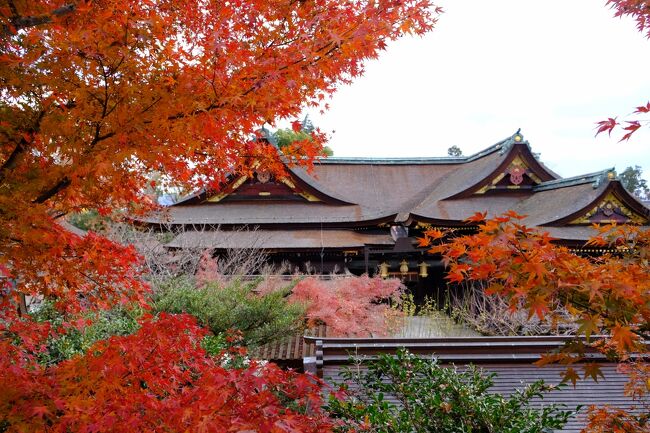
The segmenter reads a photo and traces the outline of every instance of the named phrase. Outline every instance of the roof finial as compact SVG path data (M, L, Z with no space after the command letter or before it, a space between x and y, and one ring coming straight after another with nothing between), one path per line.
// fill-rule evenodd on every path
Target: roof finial
M524 139L523 134L521 134L521 128L519 128L513 135L505 140L504 140L500 153L503 154L507 153L512 146L517 143L527 143Z
M611 181L617 179L617 174L614 168L611 168L607 173L607 179Z
M599 187L604 183L615 180L617 180L617 174L614 167L611 168L606 170L602 171L600 175L593 184L594 189Z

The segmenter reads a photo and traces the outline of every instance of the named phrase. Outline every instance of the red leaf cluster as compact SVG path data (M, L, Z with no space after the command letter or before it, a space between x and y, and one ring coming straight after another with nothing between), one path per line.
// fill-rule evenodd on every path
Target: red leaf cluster
M645 34L646 38L650 38L650 1L646 0L607 0L607 4L615 11L613 16L618 17L630 16L636 20L638 31ZM637 119L624 121L628 125L623 128L626 132L619 141L628 141L636 131L640 128L642 123L648 123L648 119ZM606 132L610 135L613 130L621 124L614 118L609 118L606 120L597 122L597 130L596 135ZM650 102L646 103L648 104L637 107L633 114L645 114L650 112Z
M224 369L217 358L207 355L200 344L205 332L190 315L162 315L156 320L147 320L136 334L124 337L115 337L98 343L83 356L74 358L48 369L35 365L21 365L16 363L20 356L4 357L0 360L0 412L9 432L110 432L157 431L236 432L243 431L274 432L327 432L331 430L331 422L321 409L321 394L318 380L310 376L283 371L273 364L259 364L254 361L246 369ZM10 348L3 342L3 353Z

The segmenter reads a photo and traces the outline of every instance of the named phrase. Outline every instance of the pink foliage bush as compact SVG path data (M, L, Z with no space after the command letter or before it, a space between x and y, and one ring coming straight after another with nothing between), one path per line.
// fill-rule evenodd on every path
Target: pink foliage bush
M330 280L323 280L309 276L302 279L296 284L288 298L289 303L299 303L305 306L307 327L311 327L321 324L327 325L329 336L370 336L385 335L395 323L401 311L390 306L399 303L403 287L399 279L370 278L366 275L358 277L354 276L336 277ZM206 250L201 257L198 270L195 276L196 286L200 288L209 283L215 283L222 288L228 284L230 278L220 272L217 260L213 258L210 252ZM263 279L259 282L251 296L266 296L278 290L286 289L291 282L277 275L263 275ZM301 277L295 275L296 280Z
M198 271L196 272L195 279L197 287L203 287L209 283L216 283L220 286L224 286L227 281L225 277L219 272L219 268L217 260L212 257L212 252L206 249L201 256L199 263Z
M403 286L399 279L391 279L371 278L365 275L360 277L344 277L331 280L319 280L312 277L308 277L300 281L294 288L290 297L290 302L300 302L307 305L307 314L308 326L313 326L322 322L328 326L328 335L351 336L369 336L383 335L388 331L387 318L394 311L386 301L391 300L397 302Z

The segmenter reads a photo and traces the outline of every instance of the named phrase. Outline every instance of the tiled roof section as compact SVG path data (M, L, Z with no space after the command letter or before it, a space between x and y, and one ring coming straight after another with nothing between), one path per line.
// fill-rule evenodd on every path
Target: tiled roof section
M407 213L433 189L442 183L447 184L453 171L471 164L456 174L473 177L472 173L477 173L477 167L485 163L486 158L500 158L499 152L507 140L502 141L472 156L457 158L325 158L316 162L313 171L308 174L304 169L294 167L289 170L294 179L332 199L340 209L328 211L314 203L309 203L314 212L290 206L284 218L274 211L272 203L241 205L237 210L233 207L219 211L209 203L202 203L207 197L205 190L180 201L165 215L154 215L142 221L153 223L165 218L167 222L181 224L196 224L263 223L322 222L318 215L323 215L323 222L360 221L381 218L400 213ZM232 211L241 212L235 219ZM258 214L275 214L269 218ZM198 209L199 204L207 209ZM461 179L459 185L466 181Z
M527 142L516 142L507 147L503 144L503 151L493 152L457 168L452 172L441 182L434 186L426 196L413 206L411 212L416 219L437 221L442 220L462 221L476 212L481 211L487 211L490 216L498 215L512 208L523 199L530 195L530 191L509 191L505 194L476 195L472 194L498 176L516 156L522 158L539 173L537 174L547 180L558 176L537 162L528 147Z
M327 329L325 325L318 325L315 328L293 334L285 338L270 342L252 350L251 354L253 357L278 363L283 363L283 361L294 361L298 360L302 361L303 358L315 356L315 347L314 343L305 341L304 336L305 333L311 336L318 337L326 337L327 333Z
M432 188L448 179L449 174L459 166L448 164L428 165L422 164L410 165L375 164L371 163L362 165L350 164L332 164L314 165L314 177L322 184L326 185L340 196L344 197L350 202L356 203L362 206L376 209L386 214L410 211L413 201L418 199L428 192Z
M607 171L586 176L566 179L560 182L554 182L524 200L513 208L516 212L528 216L525 222L531 226L563 226L597 206L609 194L614 194L624 205L630 209L648 224L650 220L650 210L625 190L618 180L607 178Z
M558 175L549 170L535 158L527 142L515 141L511 137L511 144L503 148L498 154L499 158L492 158L493 165L488 163L489 158L483 158L477 161L484 161L481 165L474 163L476 167L468 165L467 169L471 172L463 176L459 175L455 176L455 191L449 190L440 198L446 199L467 197L491 188L493 184L510 172L511 168L518 167L525 172L527 176L532 176L535 183L557 179ZM512 187L519 188L514 183Z
M619 216L622 220L615 222L627 222L638 223L646 225L650 224L650 209L648 208L634 196L627 191L618 179L600 181L600 185L595 189L598 193L594 200L588 203L571 213L567 212L565 216L549 222L548 225L562 225L580 223L588 224L595 221L590 216L600 212L604 210L603 206L610 206L611 209L618 208L616 212L622 212ZM601 215L603 219L594 222L604 223L611 222L607 216Z
M539 226L549 223L579 210L593 202L599 197L606 185L604 184L598 188L594 188L591 182L586 182L560 188L548 189L535 193L523 200L512 209L520 214L529 216L524 222L530 226Z
M239 231L230 231L221 230L217 231L184 231L165 246L173 248L198 248L221 249L247 249L251 248L269 250L313 249L328 248L332 249L355 248L360 248L366 245L393 245L395 241L388 235L380 235L361 233L350 230L261 230Z
M454 171L450 173L427 194L414 209L413 213L420 214L422 208L426 209L434 203L441 200L446 199L461 193L469 188L479 184L497 170L507 156L496 151L481 158L473 161L461 166L456 167Z
M561 381L562 373L567 366L551 365L540 367L531 364L543 354L557 348L567 341L567 337L557 336L535 336L531 337L474 337L403 339L390 338L354 339L311 337L306 338L308 344L316 344L315 355L305 357L305 369L317 374L330 384L339 384L343 379L340 374L349 363L351 355L366 361L377 355L394 353L400 347L406 347L410 352L427 358L434 357L443 363L454 363L460 370L469 364L476 364L487 373L496 373L491 393L509 394L529 383L542 379L547 383L556 385ZM608 362L602 355L591 351L587 356L599 362L605 377L595 381L585 379L577 382L576 387L566 386L546 394L544 400L534 400L533 405L537 407L551 403L565 404L569 408L584 406L577 416L572 417L561 432L577 433L585 426L585 409L591 405L607 404L635 412L642 410L637 403L625 394L626 375L617 371L617 364ZM385 396L391 402L399 404L392 396ZM365 370L363 363L354 367ZM573 366L580 369L580 363Z
M565 241L574 241L580 244L599 234L592 226L569 226L557 227L543 226L538 228L540 231L549 233L551 237Z
M448 225L465 224L462 222L477 212L487 212L488 217L492 217L500 215L516 206L529 195L511 194L504 195L478 195L462 199L442 200L429 200L425 203L421 204L411 212L412 217L416 220L424 222L432 222L438 224Z

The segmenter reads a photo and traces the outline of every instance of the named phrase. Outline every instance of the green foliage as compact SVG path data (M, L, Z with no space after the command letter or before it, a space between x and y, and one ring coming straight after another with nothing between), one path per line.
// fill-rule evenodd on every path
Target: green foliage
M106 225L109 221L109 218L101 216L97 210L93 209L89 209L76 213L70 214L67 218L69 223L82 230L87 231L101 232L105 229Z
M312 134L316 129L307 115L301 122L301 127L300 131L295 131L290 128L279 129L272 134L274 140L277 146L282 149L282 148L287 146L296 141L305 140L312 140ZM333 150L328 146L323 146L323 153L327 156L333 156Z
M274 136L277 141L278 147L282 148L287 146L295 141L308 140L312 140L311 134L304 131L294 131L288 127L284 129L279 129L273 133Z
M463 152L462 151L458 146L454 145L447 149L448 156L455 157L459 157L463 156Z
M218 356L229 348L229 345L226 338L224 334L218 334L216 335L209 335L205 336L203 340L201 346L205 349L207 353L213 356Z
M223 286L213 282L198 289L192 280L187 278L178 278L165 283L160 289L155 297L153 306L156 311L165 311L171 313L188 313L195 316L203 326L210 328L213 333L218 335L230 330L239 330L243 336L243 345L253 347L287 335L301 328L305 318L305 305L290 303L287 298L294 284L266 293L257 293L257 287L262 282L262 278L249 282L233 280Z
M379 433L401 433L405 432L438 433L540 433L561 428L575 411L556 405L545 405L538 409L531 408L531 399L543 397L543 393L552 388L538 381L509 397L488 392L493 384L493 375L484 375L478 368L471 366L462 372L453 367L443 367L434 360L421 359L401 349L395 356L381 355L377 360L367 363L367 370L349 369L344 372L344 382L357 384L360 391L341 400L331 397L328 408L332 415L341 419L342 424L338 431L345 432L361 427L363 431ZM399 402L399 406L387 400L391 395Z
M620 181L627 190L643 200L650 198L650 191L646 179L642 178L643 171L641 166L636 165L633 167L629 166L624 171L619 174Z
M120 308L89 314L79 319L83 322L88 321L88 325L75 326L71 323L67 323L69 319L56 310L52 303L45 303L33 316L39 322L49 322L53 328L66 330L59 335L48 340L46 351L39 355L39 361L45 365L53 365L77 355L82 354L96 342L114 336L123 336L132 334L139 329L138 319L142 314L142 310L138 308Z
M403 293L400 297L400 301L391 306L395 310L401 312L407 317L424 316L433 316L439 314L441 311L437 304L436 300L427 295L422 302L416 302L414 296L410 293Z

